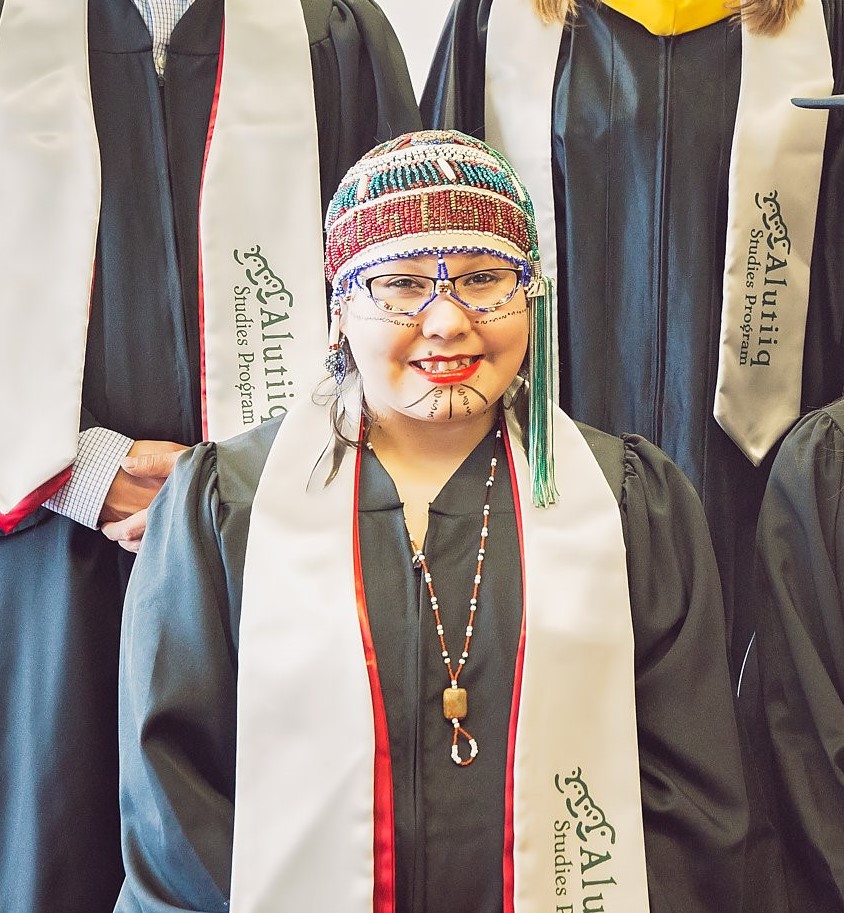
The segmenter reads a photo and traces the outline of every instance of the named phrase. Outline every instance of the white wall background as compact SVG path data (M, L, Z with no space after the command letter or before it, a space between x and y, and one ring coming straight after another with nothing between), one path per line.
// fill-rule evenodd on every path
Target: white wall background
M421 96L432 56L441 32L444 21L451 4L451 0L376 0L390 21L402 45L407 61L417 98Z

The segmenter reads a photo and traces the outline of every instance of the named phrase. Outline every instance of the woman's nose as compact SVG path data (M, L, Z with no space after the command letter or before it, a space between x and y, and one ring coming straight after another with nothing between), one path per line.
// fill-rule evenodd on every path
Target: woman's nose
M421 314L422 322L422 333L427 338L439 337L444 338L454 338L463 335L471 329L471 320L470 315L466 308L451 295L452 289L450 283L442 283L438 288L438 294L426 307Z

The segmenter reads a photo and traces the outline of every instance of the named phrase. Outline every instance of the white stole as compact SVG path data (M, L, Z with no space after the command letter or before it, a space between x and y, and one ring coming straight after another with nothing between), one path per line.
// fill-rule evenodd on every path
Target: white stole
M281 413L296 395L308 395L319 375L327 337L317 133L308 38L300 0L226 0L225 41L209 133L200 218L200 279L201 373L204 424L208 435L223 439ZM40 502L30 494L70 464L76 455L88 314L98 228L100 193L99 154L88 81L87 0L6 0L0 23L0 261L5 351L0 367L0 527L8 528Z
M203 421L205 437L219 441L285 412L296 396L307 396L324 373L322 364L327 344L327 309L324 277L317 127L308 38L300 0L227 0L217 93L211 119L200 206L200 301Z
M331 485L323 487L324 472L311 474L331 436L326 411L303 399L286 416L271 450L254 500L246 558L239 638L237 755L231 913L276 913L281 910L328 911L340 904L345 913L372 911L374 867L374 774L375 736L372 701L357 609L353 555L355 460L349 453Z
M743 25L741 85L730 164L728 225L718 374L714 417L755 466L760 463L774 443L800 414L803 352L813 243L827 119L826 113L802 111L791 106L791 97L828 95L833 85L831 58L821 0L807 0L778 37L753 36Z
M756 37L743 28L742 82L731 158L727 246L715 418L756 465L799 413L809 275L826 124L825 115L797 111L789 104L792 95L826 96L832 88L832 69L821 0L808 0L779 37ZM562 25L545 25L521 0L495 0L491 7L487 38L485 103L487 140L506 154L524 180L535 204L545 271L556 278L553 194L550 169L553 86Z
M490 9L487 33L485 92L485 141L504 154L526 186L534 207L543 273L557 286L557 235L551 159L552 129L552 109L555 74L563 30L561 23L543 24L525 0L495 0ZM551 309L551 361L553 374L552 395L555 402L559 399L559 350L558 311L556 306Z
M0 362L0 514L9 514L25 497L71 464L76 455L86 334L100 206L100 164L88 75L87 40L87 0L6 0L0 19L0 306L3 352Z
M340 897L345 913L387 913L394 908L378 889L385 864L374 850L377 830L385 825L374 815L378 794L391 789L388 776L376 777L376 756L385 738L382 700L376 674L371 689L366 662L368 633L362 598L355 601L356 472L354 454L347 454L335 479L324 488L326 446L331 440L326 408L299 402L282 423L256 492L247 547L239 646L238 723L232 913L333 909ZM555 411L558 503L544 510L531 505L528 464L511 420L513 476L524 546L525 613L511 728L505 851L505 911L535 913L571 903L576 912L602 894L607 908L643 913L648 911L634 698L633 641L620 510L586 442L570 419Z

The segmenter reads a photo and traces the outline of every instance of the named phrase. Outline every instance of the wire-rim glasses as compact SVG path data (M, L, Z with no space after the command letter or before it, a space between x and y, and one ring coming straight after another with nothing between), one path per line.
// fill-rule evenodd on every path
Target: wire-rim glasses
M393 272L364 278L359 274L354 277L356 282L380 309L388 313L411 317L416 316L437 297L442 294L447 294L467 309L475 312L484 313L496 310L511 301L520 287L525 284L525 273L522 267L495 267L475 270L452 277L448 276L445 266L441 261L438 276L434 277L409 273Z

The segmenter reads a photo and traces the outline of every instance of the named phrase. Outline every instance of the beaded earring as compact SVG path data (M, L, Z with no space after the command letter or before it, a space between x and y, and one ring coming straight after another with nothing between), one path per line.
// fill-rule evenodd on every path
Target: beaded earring
M341 309L336 296L332 305L331 323L330 324L328 353L324 361L324 366L329 375L333 376L336 386L336 392L339 396L340 389L346 376L348 364L345 349L345 339L342 335L340 328Z

